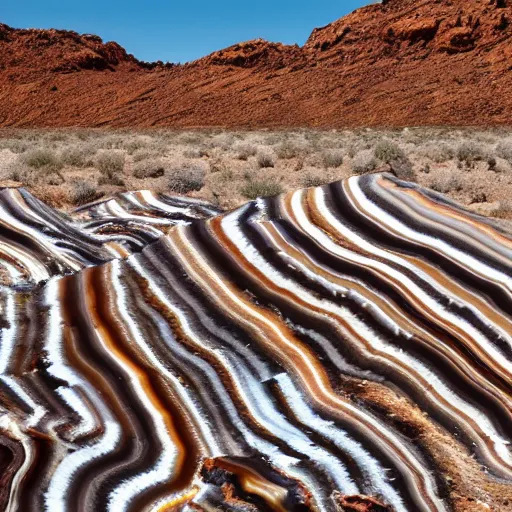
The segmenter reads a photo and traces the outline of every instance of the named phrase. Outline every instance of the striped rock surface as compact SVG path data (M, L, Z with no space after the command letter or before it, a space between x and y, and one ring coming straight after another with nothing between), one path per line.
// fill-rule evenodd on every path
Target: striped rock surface
M0 348L0 506L2 510L46 511L389 511L510 510L512 505L511 399L512 319L512 239L483 218L472 215L440 197L387 175L372 175L253 202L235 211L188 224L180 224L136 254L85 269L71 276L55 277L33 291L10 290L2 297L2 337Z
M146 245L154 241L168 231L170 227L181 224L188 224L196 220L209 218L222 213L220 209L210 203L194 198L171 196L160 194L147 190L119 193L115 197L100 201L78 208L74 213L74 217L81 221L81 227L87 234L109 241L117 241L128 247L131 252L138 252Z
M31 285L46 280L52 276L73 273L85 267L95 265L139 251L146 245L160 237L173 225L211 216L220 213L218 209L201 201L184 198L177 198L145 191L120 194L114 198L81 208L71 216L67 216L46 205L22 188L5 188L0 191L0 286Z

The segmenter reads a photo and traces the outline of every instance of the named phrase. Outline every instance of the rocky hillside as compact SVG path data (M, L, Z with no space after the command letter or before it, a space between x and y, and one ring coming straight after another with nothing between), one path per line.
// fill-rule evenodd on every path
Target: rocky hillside
M114 42L104 43L99 36L88 34L82 35L72 31L58 30L14 29L0 22L0 70L8 72L9 76L18 75L22 77L39 75L50 72L61 73L85 70L112 71L120 70L127 71L137 71L145 69L152 69L164 67L162 63L146 63L138 60L118 44Z
M185 127L208 126L244 127L317 126L324 127L512 124L512 0L385 0L380 4L370 5L313 32L303 48L258 40L238 44L186 65L168 65L140 62L115 43L104 43L96 36L53 30L16 30L0 24L0 126L166 126Z

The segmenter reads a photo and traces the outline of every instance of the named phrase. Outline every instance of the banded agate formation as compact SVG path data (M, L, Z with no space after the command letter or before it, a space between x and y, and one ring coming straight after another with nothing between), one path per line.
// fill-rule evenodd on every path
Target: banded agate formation
M161 194L156 194L146 190L122 193L111 199L95 202L77 209L71 218L49 207L22 188L5 188L0 191L0 285L19 286L29 286L59 275L74 273L85 267L96 265L137 252L164 234L172 226L210 217L219 213L219 209L205 202L185 197L171 197Z
M1 191L0 266L2 270L0 372L0 509L14 511L337 511L393 511L512 510L511 395L512 322L511 237L487 220L469 213L443 197L387 175L376 174L253 202L226 214L205 203L142 192L127 194L86 207L68 218L50 209L22 190Z

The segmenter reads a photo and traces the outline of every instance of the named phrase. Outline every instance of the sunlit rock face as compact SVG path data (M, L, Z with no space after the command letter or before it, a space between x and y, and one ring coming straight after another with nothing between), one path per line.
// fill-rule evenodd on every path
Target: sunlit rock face
M512 498L511 407L512 305L512 239L487 220L466 212L440 196L386 175L371 175L254 202L219 216L206 204L193 204L195 214L162 230L158 218L167 218L168 200L145 211L150 201L139 192L86 208L75 222L85 237L69 243L73 255L87 237L124 237L122 244L137 244L131 255L95 264L64 277L53 274L29 290L4 286L1 297L0 392L0 509L26 511L214 511L393 511L507 510ZM120 231L95 222L122 219ZM137 224L132 240L129 236L129 218ZM32 246L23 245L26 255L36 254ZM136 214L128 204L138 202Z

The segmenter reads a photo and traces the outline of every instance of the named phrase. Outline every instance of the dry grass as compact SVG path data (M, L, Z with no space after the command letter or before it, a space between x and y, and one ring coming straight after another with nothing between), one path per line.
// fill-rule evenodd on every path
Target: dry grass
M93 184L87 181L78 181L73 184L70 194L69 198L72 204L78 206L86 204L95 200L102 196L102 195Z
M389 163L393 161L400 160L404 160L406 156L403 150L395 143L387 139L385 139L379 142L378 142L374 150L374 157L384 163Z
M28 148L29 150L30 145L29 141L23 140L16 138L10 139L0 139L0 150L4 150L4 149L8 150L13 153L18 154L24 153Z
M226 132L219 130L178 131L166 130L141 131L69 130L0 130L0 181L21 183L39 194L48 202L60 205L80 204L89 198L124 190L146 188L169 193L186 194L216 202L224 208L236 207L251 198L275 194L301 187L317 186L356 174L366 174L384 168L405 180L414 181L450 196L457 201L494 216L512 218L512 210L509 206L512 195L512 133L505 130L411 129L397 131L386 130L332 131L311 130Z
M63 163L58 154L51 150L41 148L37 148L25 152L20 158L21 162L26 164L29 167L43 171L48 174L60 171L63 167Z
M458 192L463 189L463 180L461 175L459 171L454 171L450 172L440 172L430 178L428 182L428 186L433 190L444 194L448 194L452 192Z
M35 174L33 169L31 169L25 164L19 160L14 160L16 161L11 161L5 166L3 174L4 179L11 181L22 183L26 186L32 186L35 182Z
M273 155L271 153L267 152L263 152L263 153L258 154L257 159L258 166L261 168L273 168L275 165L275 159Z
M169 174L168 186L169 190L177 194L185 194L196 191L200 191L204 187L205 181L205 169L196 167L185 169L173 169Z
M503 140L499 143L498 144L496 148L496 155L500 158L505 160L512 164L512 139L507 139Z
M327 168L336 168L342 165L344 160L344 156L343 152L339 150L335 151L331 150L332 151L327 151L323 153L322 157L323 165Z
M307 151L305 145L301 144L298 141L286 140L279 145L275 149L276 156L280 159L291 159L299 157Z
M166 170L166 164L164 160L160 158L155 159L153 158L149 158L147 159L141 160L134 164L133 169L133 174L135 178L140 179L152 178L156 178L160 177L164 175Z
M284 190L281 184L276 181L270 179L268 180L264 180L250 181L243 186L241 191L243 196L247 198L252 200L261 197L268 197L275 196L281 194Z
M112 185L123 186L124 182L122 175L124 170L125 160L125 154L118 150L103 150L98 153L95 164L101 175L99 182L99 184L108 184Z
M61 151L61 161L67 166L79 168L85 168L94 166L94 157L96 150L88 145L82 144L66 147Z
M306 188L322 186L329 183L331 181L328 175L316 174L312 172L307 172L309 173L305 174L301 182L301 185Z
M360 175L369 173L373 171L377 168L378 162L374 156L373 151L369 150L363 150L355 155L352 162L351 168L354 174Z
M96 165L99 171L108 176L112 176L116 174L120 174L123 172L125 161L125 156L122 152L118 151L101 151L98 155L96 161Z
M425 157L428 160L434 163L442 163L448 161L454 157L454 148L450 145L446 143L435 144L433 143L429 143L421 148L421 155Z
M254 145L244 143L239 145L234 149L236 149L237 157L240 160L247 161L251 157L256 155L257 153L257 147Z
M483 160L485 157L485 152L484 148L480 145L474 142L464 141L458 147L456 153L457 157L460 162L463 162L467 165L473 165L475 162Z

